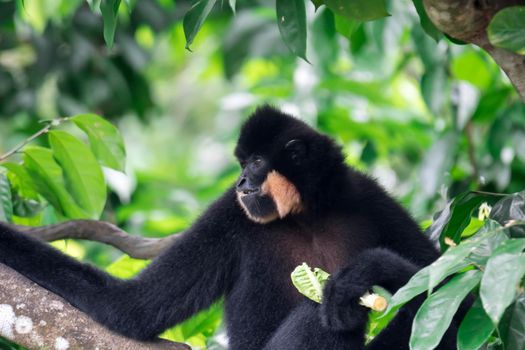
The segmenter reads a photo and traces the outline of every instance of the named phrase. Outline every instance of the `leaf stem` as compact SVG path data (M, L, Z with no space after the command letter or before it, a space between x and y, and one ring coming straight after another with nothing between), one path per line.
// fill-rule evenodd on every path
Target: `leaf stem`
M54 119L48 122L46 126L29 137L22 142L6 153L0 156L0 162L5 160L22 149L26 145L35 139L42 135L46 133L53 127L55 127L69 120L69 117L61 118Z

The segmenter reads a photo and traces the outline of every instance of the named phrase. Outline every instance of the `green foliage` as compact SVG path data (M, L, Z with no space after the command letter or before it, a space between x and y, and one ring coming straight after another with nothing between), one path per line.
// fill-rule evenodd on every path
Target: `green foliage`
M217 0L200 0L195 2L191 9L185 14L183 23L186 40L186 48L189 49L195 37L213 8Z
M510 50L520 54L525 55L525 6L512 6L500 10L492 19L487 29L489 40L495 46Z
M318 303L322 303L322 295L323 289L330 275L326 272L321 269L316 267L313 271L305 262L294 269L291 274L291 279L293 284L301 294Z
M511 201L517 197L522 198L523 192L501 198L494 206L497 210L491 213L492 219L495 214L505 227L490 219L471 237L455 246L454 240L445 240L447 232L442 230L440 234L444 242L453 245L437 261L416 273L407 284L395 293L385 313L389 314L391 310L400 306L428 289L429 296L419 310L413 324L411 340L411 349L433 349L440 341L460 303L471 290L475 290L476 300L461 323L458 334L458 349L476 349L488 342L490 337L497 338L504 344L515 343L522 344L522 336L513 332L509 332L508 325L500 323L505 312L511 312L524 287L523 277L525 273L525 238L514 238L510 229L514 226L519 227L525 225L524 205L522 201ZM455 230L461 231L459 237L466 226L461 221L453 221L450 215L438 216L438 220L443 220ZM465 204L475 198L471 192L457 198ZM432 290L450 274L454 277L435 291ZM472 209L468 207L459 209L467 217L472 217ZM512 321L524 323L523 315L519 313L513 316L520 319ZM505 329L507 336L502 338L502 329ZM503 205L509 210L501 211ZM475 206L479 207L478 199Z
M101 117L92 114L76 116L68 119L52 121L36 135L47 134L50 148L30 145L23 149L23 163L4 163L2 169L7 170L0 174L0 198L2 198L4 220L10 220L13 213L21 217L31 217L36 215L44 208L41 204L43 199L53 206L58 216L71 219L91 218L96 220L102 213L106 200L106 185L101 166L106 165L121 169L124 162L125 153L122 139L117 129ZM59 130L47 131L69 120L73 121L86 133L90 141L91 149L80 139L65 131Z
M256 1L206 1L174 0L80 1L53 0L45 1L0 1L0 154L4 154L59 116L76 115L59 126L53 126L55 149L44 135L3 161L0 177L0 219L28 225L41 225L74 218L101 218L115 223L136 235L161 236L187 228L210 202L232 184L239 171L231 155L241 122L257 104L268 103L283 107L337 140L342 146L347 163L374 176L409 209L445 253L443 258L415 275L410 282L393 296L387 316L372 315L367 336L374 336L401 305L425 291L431 297L445 288L436 289L438 284L471 270L486 272L489 262L502 254L510 255L505 266L493 264L492 273L504 281L483 278L472 290L476 302L461 325L457 344L462 349L493 346L508 349L524 349L525 299L522 282L512 288L520 269L502 270L522 261L525 211L525 189L525 107L498 65L477 47L439 40L442 35L430 22L421 1L344 1L315 0L298 7L298 2L263 3ZM148 263L121 257L115 250L95 244L68 242L65 250L112 271L115 275L129 279ZM165 337L222 350L214 337L223 314L220 303L189 322L166 332ZM498 14L488 33L515 51L521 41L520 11ZM443 328L448 311L429 301L424 321L439 317ZM482 281L495 288L486 305L500 322L493 323L480 296ZM124 170L124 138L128 146L127 174L104 169L105 181L101 180L100 167ZM477 218L479 206L485 202L493 207L488 221ZM430 334L419 333L417 342L435 341L440 335L428 327ZM293 21L283 27L279 20L282 7ZM90 111L106 116L107 120L85 113ZM310 63L295 59L302 54ZM505 293L496 293L508 282ZM97 190L86 192L88 184ZM442 301L453 296L444 293Z
M306 60L306 45L307 33L305 3L303 0L276 0L276 10L278 26L282 37L287 46L293 54Z

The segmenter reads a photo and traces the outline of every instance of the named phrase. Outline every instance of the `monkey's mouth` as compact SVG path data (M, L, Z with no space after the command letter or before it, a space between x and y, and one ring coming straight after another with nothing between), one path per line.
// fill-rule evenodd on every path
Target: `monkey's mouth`
M263 194L259 191L248 192L250 193L242 192L237 192L238 200L244 210L250 219L257 222L264 223L268 222L278 217L277 209L275 204L272 198L268 194Z

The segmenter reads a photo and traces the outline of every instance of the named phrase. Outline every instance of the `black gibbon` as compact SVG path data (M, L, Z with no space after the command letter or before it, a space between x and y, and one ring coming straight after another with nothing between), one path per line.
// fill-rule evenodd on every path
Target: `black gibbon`
M438 252L407 213L371 178L345 165L342 150L329 138L296 119L270 107L258 109L242 127L235 154L242 168L238 181L207 209L203 215L168 249L137 276L129 280L117 279L100 270L66 256L46 244L0 225L0 262L13 268L47 289L59 295L110 329L135 339L152 339L164 330L188 318L223 296L225 300L225 314L230 350L280 349L292 350L317 349L408 349L411 325L421 297L405 305L387 328L366 346L364 336L368 310L359 304L359 298L376 284L394 292L408 281L413 274L439 257ZM290 278L291 271L303 261L333 274L325 288L322 305L311 301L295 290ZM455 326L454 322L440 344L441 349L455 349Z

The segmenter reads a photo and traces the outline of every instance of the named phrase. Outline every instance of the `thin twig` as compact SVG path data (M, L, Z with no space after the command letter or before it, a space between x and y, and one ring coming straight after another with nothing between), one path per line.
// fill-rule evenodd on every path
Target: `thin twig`
M149 238L131 235L112 224L107 222L92 220L75 220L57 224L39 227L34 227L2 223L9 226L14 230L48 242L64 239L79 239L99 242L107 244L112 246L127 254L131 257L139 259L151 259L159 255L176 241L181 238L182 233L175 234L161 238Z
M46 133L53 127L55 127L69 120L69 118L58 118L51 121L43 128L34 134L29 137L9 151L0 157L0 163L6 159L16 153L26 145L35 139L42 135Z

